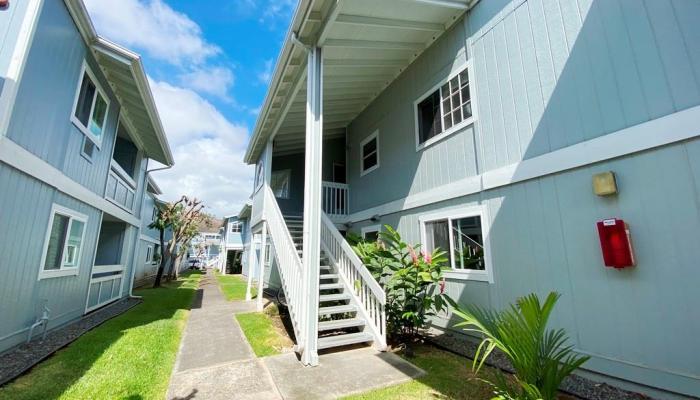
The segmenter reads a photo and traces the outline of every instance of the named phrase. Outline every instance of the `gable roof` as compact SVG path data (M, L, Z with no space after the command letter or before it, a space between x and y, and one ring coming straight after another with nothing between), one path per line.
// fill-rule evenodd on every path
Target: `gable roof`
M350 1L332 0L300 0L295 12L278 58L268 90L245 155L245 162L252 164L256 162L270 137L274 138L276 152L292 152L304 149L305 121L306 46L313 44L323 48L324 70L323 78L324 92L323 117L325 138L342 137L348 124L364 109L443 33L480 0L354 0Z
M152 93L139 55L108 40L98 35L92 23L82 0L64 0L67 7L74 21L84 40L93 53L121 106L121 121L125 122L137 145L145 151L146 156L165 165L170 166L174 164L173 156L158 113Z

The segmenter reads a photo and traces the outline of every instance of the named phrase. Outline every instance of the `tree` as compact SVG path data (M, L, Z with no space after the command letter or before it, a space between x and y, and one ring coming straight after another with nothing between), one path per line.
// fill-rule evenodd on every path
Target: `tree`
M158 230L161 246L161 257L155 281L153 287L159 287L167 265L169 264L169 268L167 276L177 276L177 270L176 266L182 256L177 253L178 247L186 246L199 231L199 227L202 225L210 224L210 217L202 211L204 207L201 201L195 198L191 199L187 196L183 196L176 202L159 205L156 220L149 225L150 228ZM164 236L167 229L171 229L172 233L172 237L168 242L166 247Z

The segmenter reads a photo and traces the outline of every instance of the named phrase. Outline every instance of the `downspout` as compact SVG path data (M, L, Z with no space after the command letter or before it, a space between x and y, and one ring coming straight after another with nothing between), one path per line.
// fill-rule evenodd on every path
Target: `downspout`
M133 295L133 286L134 282L136 265L138 252L140 246L138 246L140 240L142 225L141 222L138 227L138 233L136 239L136 246L135 246L132 258L132 264L130 280L129 293L129 299L142 299L142 296L137 296ZM143 206L147 189L145 185L149 175L152 172L170 169L173 165L162 167L149 170L147 169L144 174L142 185L144 191L143 193L140 214L144 213L143 212ZM142 222L140 218L139 217L139 221Z

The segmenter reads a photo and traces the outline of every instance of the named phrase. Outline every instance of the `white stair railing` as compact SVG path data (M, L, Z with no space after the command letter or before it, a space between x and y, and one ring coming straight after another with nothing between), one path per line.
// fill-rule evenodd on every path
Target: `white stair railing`
M301 260L273 193L269 187L265 185L264 206L264 215L267 222L269 234L272 246L270 254L274 257L280 274L282 286L288 304L288 308L297 341L297 345L303 347L305 342L302 334L305 321L303 321L303 302L308 296L303 293L303 269Z
M368 328L375 338L375 347L380 350L386 350L386 315L385 311L386 299L385 292L371 274L348 243L342 236L325 212L322 216L321 233L321 247L328 255L332 263L337 267L339 275L352 290L355 302L359 307L358 313L365 319Z
M349 187L347 184L324 181L322 183L322 203L323 211L332 218L335 217L340 217L348 215L349 211Z

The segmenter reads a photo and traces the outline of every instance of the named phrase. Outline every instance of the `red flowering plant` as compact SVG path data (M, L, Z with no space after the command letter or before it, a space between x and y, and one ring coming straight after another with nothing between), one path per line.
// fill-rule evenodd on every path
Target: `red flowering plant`
M420 244L410 245L403 241L399 233L390 226L385 225L385 230L379 234L379 241L371 243L358 241L353 246L358 255L386 292L387 330L391 340L408 345L416 340L420 330L427 326L429 318L447 309L447 304L442 269L447 263L446 253L438 249L430 253L420 250Z

